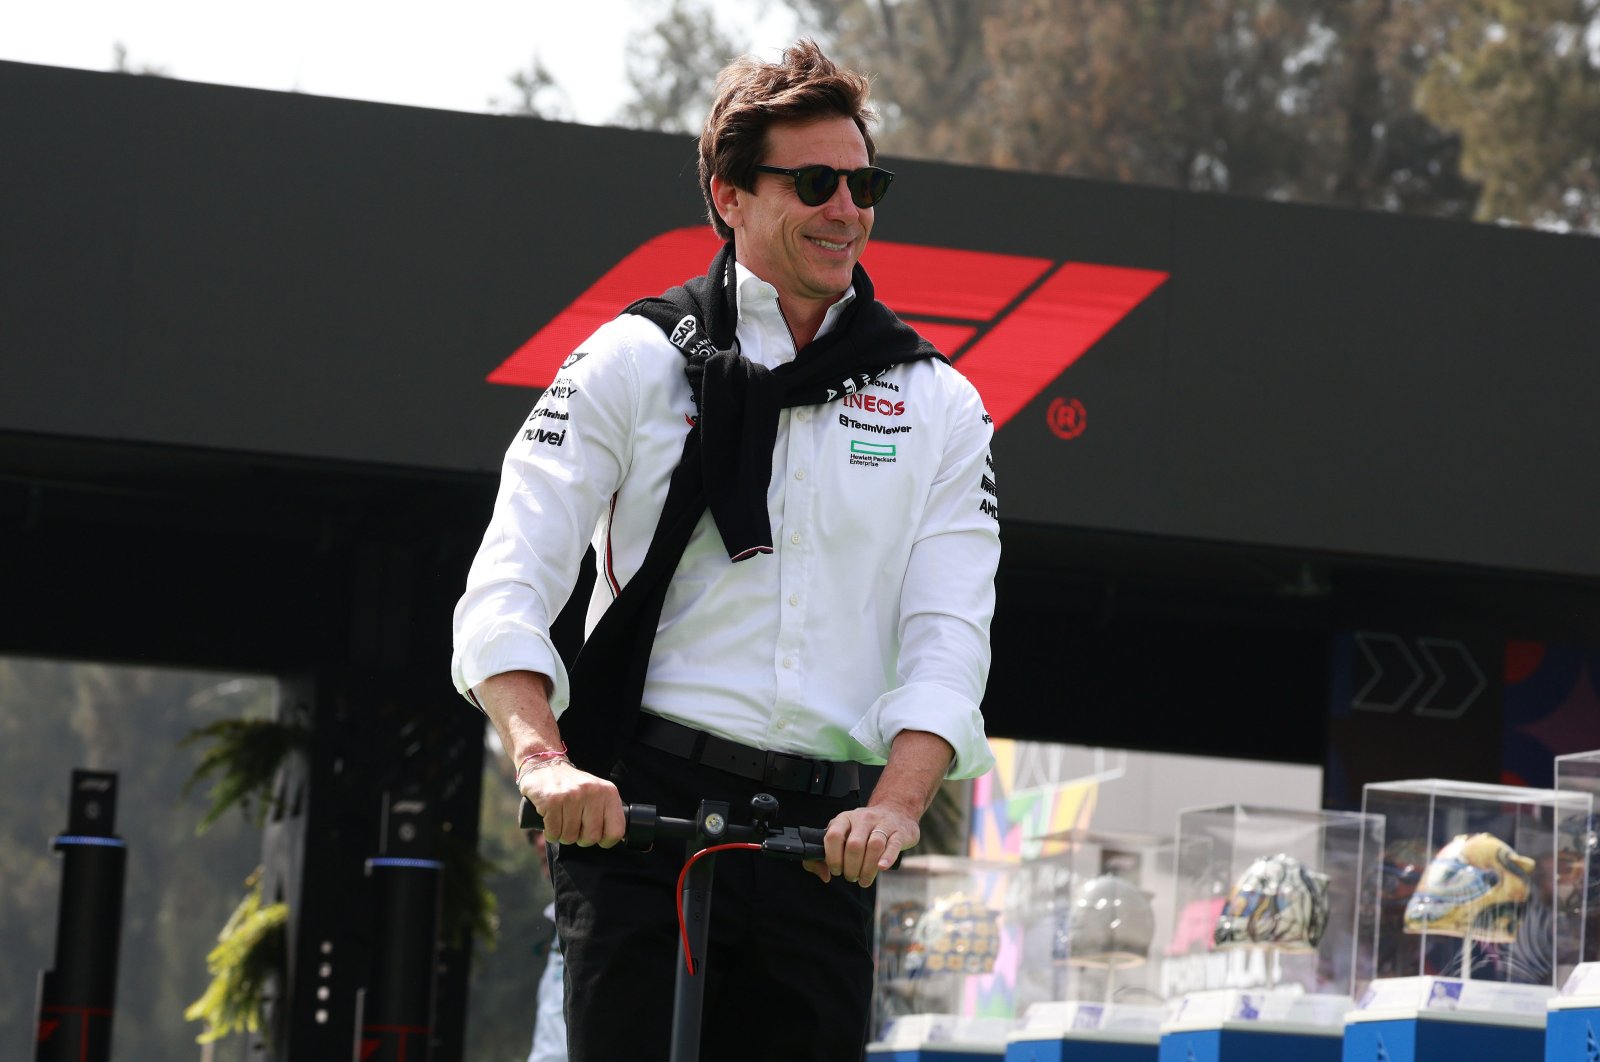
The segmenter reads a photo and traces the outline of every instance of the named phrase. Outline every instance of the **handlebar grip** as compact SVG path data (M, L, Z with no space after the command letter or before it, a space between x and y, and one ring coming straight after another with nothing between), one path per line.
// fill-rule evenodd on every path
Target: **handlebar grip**
M653 828L655 821L654 807L647 805L623 804L623 810L626 824L625 837L637 832L640 827ZM520 828L544 830L544 821L528 798L523 796L520 803L518 820Z
M661 818L652 804L622 804L625 821L624 844L631 849L648 850L658 836L687 836L682 829L692 824ZM544 821L526 796L521 798L518 818L519 826L524 829L544 830Z
M544 826L543 820L528 798L524 796L521 800L519 811L518 823L521 828L543 830Z

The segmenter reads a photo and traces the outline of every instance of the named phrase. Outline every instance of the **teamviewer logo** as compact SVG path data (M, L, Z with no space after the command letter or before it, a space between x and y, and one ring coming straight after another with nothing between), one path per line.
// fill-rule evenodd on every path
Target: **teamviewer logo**
M1166 272L874 240L864 258L882 300L948 355L979 391L997 430L1027 405L1168 278ZM566 357L590 334L640 296L654 294L701 272L721 244L707 226L673 229L650 240L622 259L487 377L490 383L545 388ZM1051 428L1065 439L1082 432L1081 421L1064 422Z

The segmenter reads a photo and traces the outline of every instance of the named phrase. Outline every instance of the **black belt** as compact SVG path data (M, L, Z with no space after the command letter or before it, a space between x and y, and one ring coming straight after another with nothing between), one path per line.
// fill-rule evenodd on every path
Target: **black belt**
M649 747L757 782L768 788L831 797L840 797L860 789L858 765L853 762L812 759L780 752L759 750L641 711L634 735L635 740Z

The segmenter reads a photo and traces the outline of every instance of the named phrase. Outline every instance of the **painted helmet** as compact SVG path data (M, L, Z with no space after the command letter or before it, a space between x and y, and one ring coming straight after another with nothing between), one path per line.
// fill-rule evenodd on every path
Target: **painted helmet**
M1472 835L1457 835L1434 856L1405 909L1405 928L1408 933L1430 933L1503 943L1512 942L1528 896L1535 859L1517 854L1507 843L1485 832Z
M909 976L928 976L947 973L985 974L993 973L1000 942L999 914L979 901L960 892L937 900L921 918L913 932L904 963L904 971Z
M1290 951L1314 951L1318 947L1329 920L1328 875L1312 870L1292 856L1281 853L1256 859L1240 876L1226 900L1212 936L1217 948L1251 945L1268 945Z

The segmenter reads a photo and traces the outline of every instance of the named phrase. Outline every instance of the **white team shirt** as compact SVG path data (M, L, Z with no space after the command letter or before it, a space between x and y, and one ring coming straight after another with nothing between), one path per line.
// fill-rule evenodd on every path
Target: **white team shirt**
M709 512L703 514L667 591L642 698L646 711L755 747L827 759L885 763L893 739L903 728L934 732L957 752L949 777L976 777L993 765L978 706L986 683L999 541L989 419L972 384L943 361L924 360L892 367L860 395L781 411L767 499L775 551L732 564ZM527 669L552 678L551 707L559 717L569 706L569 682L548 630L570 595L586 545L594 545L599 572L587 614L587 632L642 564L695 411L682 356L657 326L639 316L625 315L602 326L569 357L507 450L495 508L454 615L453 680L463 695L494 674ZM738 265L738 337L742 355L771 370L797 355L772 287ZM830 331L854 290L830 307L819 334Z

